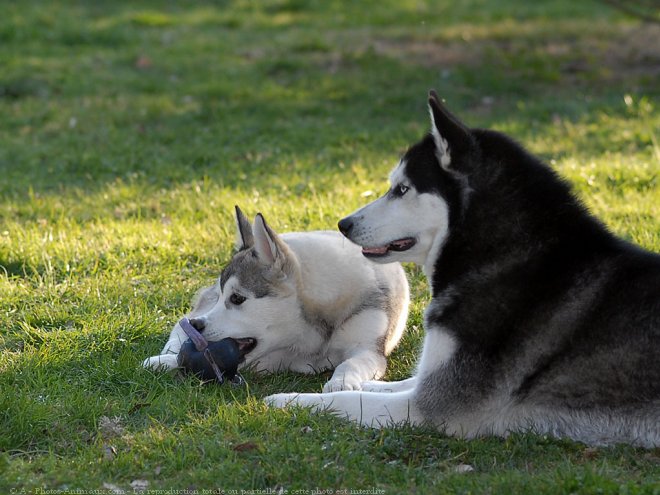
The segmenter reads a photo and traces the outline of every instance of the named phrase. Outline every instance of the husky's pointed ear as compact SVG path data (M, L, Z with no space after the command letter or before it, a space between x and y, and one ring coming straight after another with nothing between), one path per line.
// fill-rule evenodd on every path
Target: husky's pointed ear
M441 165L444 169L448 169L452 162L452 153L456 154L469 147L472 141L472 136L469 129L454 116L443 104L435 91L430 90L428 103L432 124L431 132L436 146L436 155Z
M250 248L254 245L254 238L251 225L249 221L238 206L235 204L235 214L237 233L235 244L236 251L239 251Z
M258 259L263 263L283 272L286 276L286 269L288 265L289 250L287 246L273 230L269 226L260 212L255 218L253 229L254 239L254 246Z

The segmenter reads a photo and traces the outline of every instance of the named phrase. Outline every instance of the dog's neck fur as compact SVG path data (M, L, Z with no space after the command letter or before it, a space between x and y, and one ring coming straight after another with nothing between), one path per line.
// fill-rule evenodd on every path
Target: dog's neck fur
M551 257L554 247L570 243L575 247L572 262L592 256L597 252L611 249L619 242L596 218L584 214L584 207L571 192L569 186L548 167L519 147L516 143L509 141L507 150L501 151L502 163L492 164L490 169L473 172L468 178L472 196L465 207L464 215L449 236L433 266L432 291L436 295L466 275L481 271L484 276L501 276L506 270L536 258ZM488 147L492 131L474 131L482 147ZM535 214L540 210L548 210L557 212L552 222L547 222L547 215ZM516 242L523 237L539 241L534 245ZM497 227L503 223L507 224L505 229ZM499 146L503 136L498 135ZM491 156L496 152L488 149Z
M289 265L289 273L293 280L296 286L296 291L303 320L308 327L305 333L310 348L318 348L318 342L312 342L314 334L318 335L322 340L327 341L335 328L345 316L338 313L338 308L348 306L342 302L330 306L326 301L320 301L315 293L307 287L305 285L300 261L293 251L289 250L287 257L287 262Z

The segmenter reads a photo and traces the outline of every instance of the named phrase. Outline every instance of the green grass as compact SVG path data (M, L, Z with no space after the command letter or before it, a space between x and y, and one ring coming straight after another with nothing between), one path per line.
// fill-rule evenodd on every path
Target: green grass
M168 2L143 0L107 2L4 2L0 23L0 491L131 489L131 481L148 480L149 488L244 489L381 489L388 493L660 493L660 452L621 447L592 449L579 444L527 435L470 441L447 438L434 431L409 428L378 431L359 429L327 415L266 409L260 398L278 391L319 390L326 376L248 376L249 390L200 385L195 379L149 373L138 366L143 358L158 352L172 324L184 313L195 290L213 280L230 255L234 233L231 212L237 202L249 215L261 210L278 231L334 228L337 220L383 190L387 173L403 150L427 131L426 92L434 86L465 122L508 132L566 176L591 209L620 235L653 250L660 251L659 29L626 18L595 1L528 2L519 0L332 2L292 0ZM429 296L420 270L407 266L414 297L407 335L390 360L388 379L409 376L423 335L421 315ZM462 463L475 467L473 473L456 472Z

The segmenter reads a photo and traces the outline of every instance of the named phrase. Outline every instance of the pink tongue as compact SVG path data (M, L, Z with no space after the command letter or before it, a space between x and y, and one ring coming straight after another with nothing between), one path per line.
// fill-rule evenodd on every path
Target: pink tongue
M388 246L383 246L385 247L364 248L362 249L363 253L372 254L386 254L388 250Z

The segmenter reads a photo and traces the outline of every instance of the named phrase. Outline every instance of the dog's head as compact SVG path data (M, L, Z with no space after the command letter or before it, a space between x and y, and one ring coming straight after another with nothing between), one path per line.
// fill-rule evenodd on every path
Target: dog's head
M253 362L265 353L290 346L291 342L285 342L281 332L274 332L273 328L291 328L293 318L298 315L296 291L299 268L295 257L289 248L269 226L262 215L258 213L252 226L240 209L236 207L237 240L236 245L237 251L214 285L201 291L196 300L190 320L208 341L216 341L229 337L252 343L250 352L245 355L247 365Z
M433 259L444 242L455 219L466 205L470 191L466 173L478 152L472 132L450 113L442 104L433 90L428 98L432 124L431 132L406 152L390 175L390 188L384 195L339 222L339 229L349 240L361 246L365 256L378 262L410 261L424 265L432 254Z

